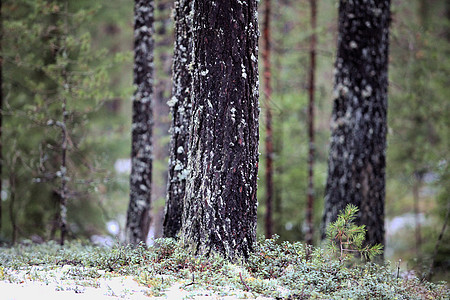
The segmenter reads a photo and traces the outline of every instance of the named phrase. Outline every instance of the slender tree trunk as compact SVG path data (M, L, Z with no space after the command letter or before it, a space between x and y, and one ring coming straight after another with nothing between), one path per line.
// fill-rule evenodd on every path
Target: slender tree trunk
M154 0L135 0L135 21L134 26L135 34L134 49L135 53L134 76L134 83L137 88L133 97L132 150L131 156L132 160L132 168L130 178L130 200L127 214L126 233L126 243L135 244L146 241L150 223L151 190L152 168L152 136L153 116L152 105L153 83L153 58L154 42L153 38L154 34L153 22L154 18Z
M61 174L60 197L60 228L61 232L60 239L60 245L64 245L64 242L67 231L67 208L68 190L67 186L68 182L67 167L67 109L67 101L66 97L63 97L62 102L62 123L61 128L62 132L61 149L61 165L60 170ZM64 70L63 78L65 82L64 86L68 86L66 79L66 75Z
M61 110L62 115L60 124L56 124L61 128L61 156L60 175L61 181L59 194L60 198L60 245L64 245L64 241L68 230L67 221L67 211L68 189L67 159L67 148L68 140L67 119L68 115L67 106L67 100L66 95L70 93L70 84L68 81L68 71L65 66L62 70L61 76L63 80L63 95L61 101ZM65 19L64 35L63 37L64 41L59 52L62 52L59 54L62 58L66 53L67 49L66 41L68 33L67 15L68 13L68 4L66 1L65 10Z
M265 120L266 138L265 142L266 150L266 167L265 171L266 181L266 204L265 227L265 234L266 238L271 238L273 233L272 207L273 199L273 148L272 125L271 100L272 89L271 84L271 73L270 52L271 48L270 35L271 1L271 0L264 0L263 43L263 48L264 78L264 96L266 100L265 105Z
M349 1L341 0L339 8L339 30L335 77L335 96L331 127L332 133L331 138L323 222L323 234L327 225L336 220L338 213L350 202L360 208L357 223L366 225L367 233L366 243L371 244L379 243L384 244L384 210L385 188L385 168L388 71L388 59L390 8L390 1L359 0Z
M282 225L282 217L283 187L284 189L283 182L283 177L284 169L282 163L278 163L274 169L274 173L276 174L276 184L274 184L274 228L275 232L280 232ZM283 155L283 144L284 138L282 125L279 130L276 131L276 138L274 139L275 149L277 149L277 153L281 158ZM281 114L278 120L283 120L283 115Z
M413 176L414 177L413 188L414 211L415 229L415 247L417 259L420 259L421 255L421 248L422 240L421 236L420 213L419 205L420 201L420 194L419 194L422 181L422 175L417 172L415 172Z
M166 199L167 187L168 181L167 162L169 150L169 144L166 140L170 126L169 108L167 102L170 98L172 83L171 77L173 46L174 44L172 26L172 19L171 15L172 11L173 0L156 0L155 27L155 56L158 62L155 66L155 82L156 80L154 95L154 127L153 132L154 158L155 162L153 170L152 191L152 199ZM164 207L155 205L152 210L151 218L152 220L152 229L155 238L160 238L163 234Z
M317 38L316 34L317 12L317 4L316 0L310 0L310 7L311 11L310 22L312 33L310 39L310 60L309 77L308 92L309 96L308 111L308 132L309 144L308 167L308 180L307 203L306 222L307 226L306 237L306 244L313 245L313 231L314 227L313 220L314 194L314 166L315 146L314 133L315 135L314 126L314 116L315 94L315 80L316 58L316 50Z
M171 110L172 118L172 122L170 130L171 135L171 139L169 151L169 175L168 182L164 224L164 237L176 237L182 225L183 201L188 173L187 165L188 155L189 127L191 115L191 98L192 78L191 74L192 52L192 20L191 15L193 0L178 0L175 4L175 43L173 65L173 87L172 91L173 97L168 103Z
M229 259L248 256L253 249L256 241L256 225L257 201L256 197L258 154L258 61L257 45L258 37L257 0L239 1L221 1L199 0L194 2L192 14L193 18L192 34L193 44L192 71L192 121L190 128L188 163L189 177L186 188L181 236L183 242L194 254L207 255L213 252L221 254Z
M9 177L10 195L10 199L9 214L12 227L12 242L13 246L16 242L17 240L17 227L15 210L14 205L15 205L16 191L16 179L14 171L11 171Z
M10 199L9 208L9 214L12 230L12 245L16 244L17 238L17 230L18 228L16 219L15 204L17 191L16 188L16 183L17 175L15 172L17 165L17 161L19 158L17 153L13 153L11 159L9 160L10 164L7 165L8 171L9 194L9 201Z
M425 29L427 29L428 28L430 7L431 4L430 1L424 0L419 0L418 11L420 25Z

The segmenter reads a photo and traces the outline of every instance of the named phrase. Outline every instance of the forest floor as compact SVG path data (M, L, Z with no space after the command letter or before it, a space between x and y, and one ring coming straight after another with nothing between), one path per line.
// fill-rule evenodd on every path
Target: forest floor
M231 287L223 287L226 291L226 295L220 291L216 291L202 287L197 287L190 282L181 281L172 283L168 288L156 294L151 287L138 283L134 276L122 276L112 273L107 273L103 271L97 271L100 277L92 278L76 279L70 275L80 272L77 267L66 265L61 267L49 270L36 266L26 271L16 271L8 270L8 280L0 281L0 299L4 300L53 299L62 299L67 300L85 298L98 300L119 298L124 299L275 299L258 295Z
M409 270L404 275L398 267L387 262L383 264L365 263L355 257L338 259L334 253L321 248L311 248L299 242L292 243L286 242L277 243L276 239L261 239L246 261L230 262L218 255L203 256L193 255L175 240L169 239L162 239L149 248L143 244L134 247L117 244L111 247L101 247L78 241L67 242L64 246L51 242L41 244L23 243L13 247L0 247L0 300L49 299L95 298L96 300L116 298L131 299L347 299L450 299L450 290L446 282L433 283L422 280Z

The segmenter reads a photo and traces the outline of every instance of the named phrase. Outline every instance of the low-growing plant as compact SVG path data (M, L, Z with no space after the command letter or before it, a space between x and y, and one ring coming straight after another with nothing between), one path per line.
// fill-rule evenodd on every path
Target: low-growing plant
M321 248L310 248L299 242L278 242L277 238L267 240L262 238L255 245L255 250L246 261L232 263L217 255L199 256L192 255L176 241L171 239L159 239L150 248L146 246L130 247L118 244L111 248L105 248L82 244L76 241L68 243L62 248L54 243L38 245L19 246L0 249L0 280L15 282L23 281L23 274L32 273L31 280L55 281L51 274L55 271L83 287L98 284L97 276L108 278L120 275L132 275L138 283L147 287L149 296L162 296L169 287L176 284L183 290L196 295L214 293L221 296L252 297L266 296L281 299L449 299L450 293L445 283L437 284L422 282L416 279L407 279L399 278L390 266L371 263L353 265L345 264L329 251ZM63 272L57 272L59 268L68 269ZM39 272L49 272L40 276Z
M333 253L338 253L340 261L344 260L349 257L353 257L359 255L369 261L376 256L382 253L383 246L381 244L371 245L363 245L365 239L366 233L365 225L355 225L354 221L358 212L358 208L350 203L344 210L340 212L336 221L328 225L326 233L329 244L328 248Z

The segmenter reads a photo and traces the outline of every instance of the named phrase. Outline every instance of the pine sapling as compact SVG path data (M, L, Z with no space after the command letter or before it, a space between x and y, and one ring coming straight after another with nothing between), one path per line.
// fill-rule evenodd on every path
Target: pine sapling
M359 208L349 203L344 210L340 212L336 221L330 224L327 228L327 239L329 242L329 248L332 253L339 253L339 260L341 261L349 257L355 257L357 253L363 258L370 260L374 257L382 253L383 246L380 243L372 246L368 245L363 246L366 233L365 225L357 226L354 222Z

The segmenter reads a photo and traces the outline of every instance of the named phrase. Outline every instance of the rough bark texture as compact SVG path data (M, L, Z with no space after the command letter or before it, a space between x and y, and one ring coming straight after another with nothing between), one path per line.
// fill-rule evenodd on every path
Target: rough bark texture
M169 175L165 213L164 226L164 237L176 237L181 228L183 207L183 200L185 192L186 180L188 174L187 167L187 157L189 134L189 126L191 115L191 89L192 79L190 67L191 67L192 43L192 17L191 13L193 0L180 0L175 2L175 42L173 66L173 88L172 93L174 97L167 103L171 109L172 118L172 122L170 130L171 135L171 139L169 151Z
M262 52L264 67L264 86L265 108L265 122L266 138L265 142L266 152L266 167L265 171L266 183L266 204L265 227L265 234L266 238L271 238L273 233L273 212L272 208L273 200L273 149L272 126L271 97L272 92L271 81L271 73L270 52L271 48L270 35L271 0L265 0L264 5L263 39L263 52Z
M310 18L310 22L312 33L310 39L310 62L308 84L309 103L308 104L308 132L309 144L308 167L308 183L307 200L306 223L307 225L305 239L307 244L312 245L313 243L313 231L314 227L313 220L314 194L314 164L315 148L314 133L315 135L314 126L314 114L315 92L315 80L316 58L316 49L317 39L316 34L317 8L317 4L316 0L310 0L310 7L311 13Z
M152 104L153 82L153 54L154 42L153 38L154 32L153 24L154 2L151 0L135 0L134 49L135 53L134 76L134 83L137 89L134 94L133 101L132 140L132 168L130 178L130 200L127 214L126 233L126 242L133 244L145 241L148 233L150 222L151 188L152 164L152 129L153 119Z
M332 130L325 201L325 209L323 219L324 230L327 224L336 220L338 213L350 202L360 208L357 223L367 225L367 244L384 243L385 162L386 140L386 128L388 73L388 57L390 10L390 1L359 0L347 1L341 0L339 8L339 29L337 58L335 68L335 96L331 126Z
M219 253L230 259L241 257L247 257L254 246L256 235L258 143L258 63L257 43L258 39L257 0L240 1L236 0L226 1L196 0L193 5L192 94L192 122L190 126L190 134L188 160L189 179L186 187L181 238L184 244L190 248L193 253L207 255L213 252Z

